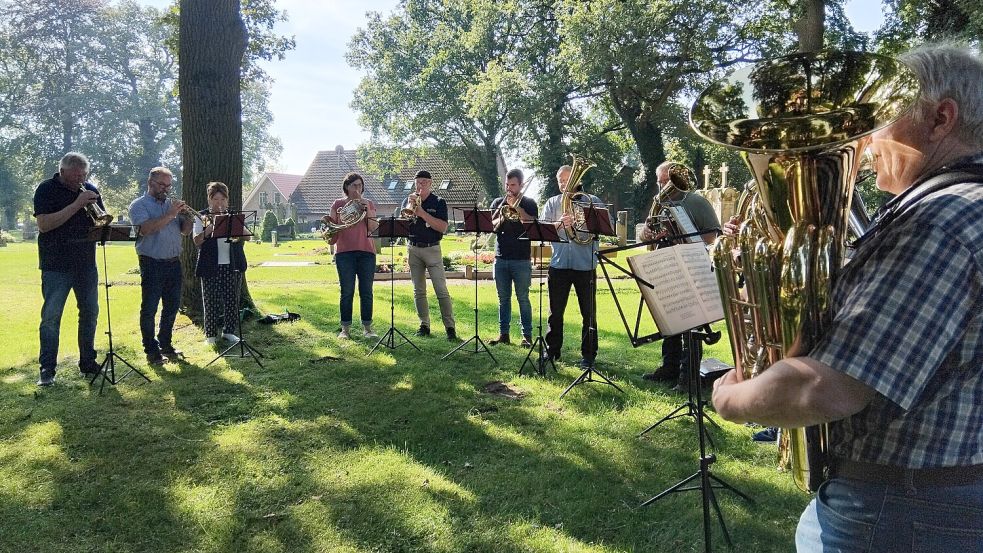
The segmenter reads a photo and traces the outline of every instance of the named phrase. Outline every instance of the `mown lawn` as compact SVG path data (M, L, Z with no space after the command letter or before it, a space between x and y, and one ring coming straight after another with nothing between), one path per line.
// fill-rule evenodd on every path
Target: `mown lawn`
M318 252L324 242L297 241L276 248L251 244L246 248L251 265L266 260L315 260L314 267L250 268L248 275L252 296L265 312L300 312L300 322L270 326L247 323L245 333L266 355L264 370L250 359L223 359L206 368L216 351L204 345L201 330L181 315L174 336L186 359L150 370L143 359L138 330L139 280L132 244L108 247L115 343L121 355L149 375L150 383L131 377L101 396L78 376L73 299L64 316L58 383L50 389L36 388L40 280L34 243L0 247L0 307L6 316L0 340L0 551L86 552L241 551L272 552L319 551L372 552L703 551L699 492L680 493L641 510L637 505L698 469L695 424L688 418L674 420L638 439L637 434L681 403L685 397L639 378L661 362L658 343L632 350L606 288L599 293L600 369L624 388L625 394L594 382L557 397L577 375L579 321L575 301L569 308L563 365L545 378L516 376L526 352L515 346L496 346L497 365L486 355L458 354L444 362L440 358L453 347L440 330L436 300L431 300L436 335L415 341L422 354L407 346L367 356L372 341L337 341L339 288L330 256ZM795 523L808 498L774 467L774 447L751 443L751 429L714 419L724 428L712 430L717 446L714 473L755 498L753 507L725 491L717 494L738 551L791 551ZM460 337L474 334L473 283L451 285ZM492 282L479 283L480 334L487 340L497 334L497 303ZM396 281L396 327L410 335L417 327L409 282ZM389 327L389 284L381 281L374 289L379 334ZM484 393L484 385L499 380L525 394L517 400ZM638 293L628 281L620 281L618 295L634 308ZM708 348L705 355L730 360L726 338ZM104 304L96 348L106 348ZM721 533L714 522L715 549L724 550Z

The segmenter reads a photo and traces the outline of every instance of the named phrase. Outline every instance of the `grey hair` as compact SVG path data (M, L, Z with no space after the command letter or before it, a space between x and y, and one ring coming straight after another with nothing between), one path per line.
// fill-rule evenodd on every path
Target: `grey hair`
M90 163L88 159L84 154L77 152L67 152L61 159L59 165L59 171L70 168L82 168L88 173L90 167Z
M570 165L563 165L557 170L556 174L557 178L562 172L571 172L572 170L572 166Z
M148 177L148 181L156 178L161 175L165 175L173 177L172 172L167 168L162 166L158 166L151 169Z
M949 97L959 106L955 132L957 137L968 145L983 146L983 59L966 44L949 42L924 44L900 56L900 60L913 70L921 85L919 104L912 112L913 121L922 122L929 114L929 107Z

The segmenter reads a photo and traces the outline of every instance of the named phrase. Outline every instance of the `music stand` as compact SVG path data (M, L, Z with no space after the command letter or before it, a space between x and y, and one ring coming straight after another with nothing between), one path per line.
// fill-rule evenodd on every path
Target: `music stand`
M644 507L674 493L700 489L702 498L702 515L705 551L711 552L711 539L710 506L712 505L723 533L726 543L732 548L734 547L713 489L726 489L736 494L753 506L755 502L748 496L711 472L711 466L716 460L716 455L707 452L705 436L708 436L705 429L703 408L705 403L702 398L701 386L699 382L699 356L696 352L696 341L709 338L701 331L692 328L684 333L684 338L687 342L690 372L690 389L695 388L697 430L700 454L698 471L644 502L639 507ZM683 487L698 477L700 481L698 485Z
M474 256L474 270L473 274L475 283L474 290L475 294L474 305L474 312L475 322L474 326L475 334L443 356L443 361L456 352L462 350L469 344L474 343L473 350L463 350L468 353L475 354L485 351L497 365L497 360L490 350L480 337L478 333L478 250L476 246L473 250ZM493 232L494 228L492 224L492 211L478 209L476 202L472 209L463 209L464 217L464 233L475 232L475 247L478 243L481 232Z
M523 375L526 364L530 364L541 377L546 375L546 367L548 363L557 372L555 363L551 357L543 355L548 351L542 332L542 302L544 281L542 263L542 251L547 243L568 242L558 234L555 224L551 223L541 223L538 218L533 221L523 223L525 239L532 241L537 239L540 243L537 252L538 276L539 282L538 299L539 309L537 330L538 334L519 370L519 376ZM533 352L537 353L536 361L532 361Z
M106 249L106 242L127 241L135 241L137 237L137 227L126 225L109 225L89 229L85 241L99 242L102 250L107 322L107 332L109 347L106 357L100 365L99 372L92 376L89 382L90 387L98 377L102 377L99 393L101 395L107 382L114 386L123 380L131 373L136 373L150 383L147 376L128 362L115 351L111 323L111 309L109 289L112 285L108 278L108 267ZM128 371L116 379L115 366L117 360L128 367Z
M215 215L212 224L214 224L213 237L217 239L224 238L229 243L253 236L246 223L247 215L252 215L255 223L255 211L249 212L238 211ZM242 318L241 311L237 323L239 341L229 346L204 366L207 367L219 359L228 356L236 356L240 358L251 357L261 368L266 369L259 359L265 356L257 349L248 343L242 331ZM236 300L237 312L241 307L241 294L243 275L241 270L237 268L233 270L236 276ZM238 354L230 353L238 347Z
M390 268L391 300L391 325L387 331L368 353L370 355L381 345L393 350L404 344L408 344L418 351L421 350L409 338L394 326L394 292L395 258L394 254L395 238L410 236L410 220L405 218L385 217L378 219L379 225L375 237L384 238L390 238L390 245L391 261ZM403 342L396 343L396 335L401 338Z
M598 240L600 235L614 236L615 232L610 222L610 216L608 210L603 207L596 207L592 204L584 208L586 231L592 235L591 245ZM620 392L625 393L618 385L596 369L596 358L594 363L589 364L583 371L564 391L560 396L561 398L577 385L589 382L601 382L612 386ZM591 340L591 332L597 341L596 305L596 284L597 280L596 269L591 271L589 301L589 317L588 340Z

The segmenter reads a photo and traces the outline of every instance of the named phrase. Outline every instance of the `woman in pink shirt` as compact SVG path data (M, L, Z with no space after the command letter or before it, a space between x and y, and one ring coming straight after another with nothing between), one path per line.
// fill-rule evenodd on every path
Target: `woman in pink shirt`
M373 284L376 265L375 243L368 235L377 229L376 208L374 203L362 197L364 189L364 182L362 176L353 172L345 176L342 185L345 196L336 200L332 205L329 217L336 224L340 223L339 210L351 201L358 201L366 211L364 219L358 223L335 234L329 242L335 246L335 263L338 271L341 289L340 308L341 330L338 337L342 339L350 339L350 333L356 277L358 281L361 320L365 338L379 337L372 329L373 303Z

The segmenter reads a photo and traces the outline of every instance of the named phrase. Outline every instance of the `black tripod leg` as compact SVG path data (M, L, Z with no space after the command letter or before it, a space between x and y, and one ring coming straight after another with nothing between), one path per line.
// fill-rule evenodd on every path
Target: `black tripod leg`
M685 485L697 478L701 477L701 472L697 472L692 475L680 481L662 492L640 504L639 507L644 507L649 505L672 493L680 491L685 491L680 489Z

